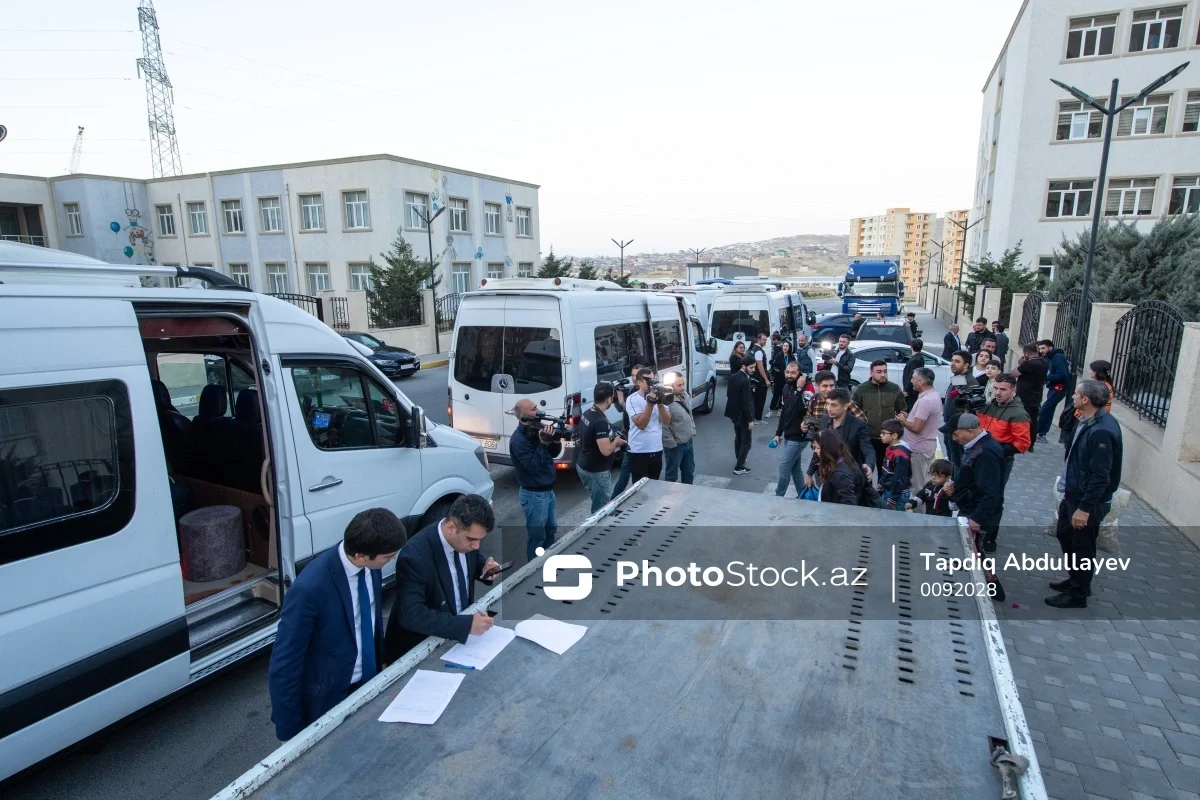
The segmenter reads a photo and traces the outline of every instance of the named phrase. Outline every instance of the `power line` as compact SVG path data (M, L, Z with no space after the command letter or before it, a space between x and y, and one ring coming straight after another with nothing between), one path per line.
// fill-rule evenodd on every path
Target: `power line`
M44 29L36 28L34 29L6 29L4 33L102 33L106 34L113 33L135 33L134 29Z

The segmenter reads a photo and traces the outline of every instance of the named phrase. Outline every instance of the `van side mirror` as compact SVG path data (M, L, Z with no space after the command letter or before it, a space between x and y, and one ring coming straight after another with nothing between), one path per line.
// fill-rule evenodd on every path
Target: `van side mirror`
M716 354L718 351L718 340L714 337L710 337L708 340L708 347L707 354Z
M809 326L812 326L816 324L817 320L815 313L810 311L808 314L806 321Z
M410 411L409 426L409 435L408 439L410 446L417 447L426 447L425 415L422 409L418 406L413 405Z

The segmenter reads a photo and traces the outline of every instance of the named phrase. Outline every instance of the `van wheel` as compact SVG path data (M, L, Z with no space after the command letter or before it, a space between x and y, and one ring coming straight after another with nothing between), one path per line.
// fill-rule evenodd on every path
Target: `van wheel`
M418 531L438 522L446 517L452 504L453 498L436 501L421 517L417 531L408 531L409 539Z
M716 380L710 381L706 390L704 402L701 407L697 409L699 413L708 414L714 410L715 406Z

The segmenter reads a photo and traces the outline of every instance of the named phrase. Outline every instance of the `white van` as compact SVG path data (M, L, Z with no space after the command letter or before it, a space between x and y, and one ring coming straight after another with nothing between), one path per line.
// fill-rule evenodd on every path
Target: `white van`
M676 287L666 290L670 293L682 295L690 299L695 306L700 319L707 330L711 319L711 311L716 298L720 295L724 287L720 285L701 285L697 286L686 286Z
M433 423L343 338L310 314L281 300L243 290L140 288L139 277L191 277L185 268L91 266L100 284L84 272L71 283L60 278L80 266L75 256L34 264L0 242L0 504L0 780L168 695L271 644L284 595L299 569L316 554L340 542L349 519L364 508L390 507L412 531L437 520L455 497L469 492L491 497L492 485L481 448L459 432ZM178 524L181 513L224 505L225 527L203 530ZM225 557L224 571L205 560L216 551Z
M811 325L814 318L808 311L802 293L792 290L779 290L776 284L762 283L732 284L725 287L713 302L709 328L710 335L717 340L716 371L718 375L728 376L730 372L729 363L730 357L737 342L745 342L747 349L759 333L770 335L777 331L793 336L801 331L811 336Z
M628 377L630 368L638 362L657 369L659 375L682 372L693 397L692 406L700 413L709 413L716 403L716 376L711 357L712 345L692 301L683 295L626 290L608 281L521 278L489 280L482 289L462 296L450 352L449 400L452 425L480 442L492 463L511 464L509 441L519 422L509 412L521 397L531 398L541 411L576 421L592 402L592 389L599 380L615 381ZM573 442L563 441L556 454L556 466L564 471L574 467L576 449Z

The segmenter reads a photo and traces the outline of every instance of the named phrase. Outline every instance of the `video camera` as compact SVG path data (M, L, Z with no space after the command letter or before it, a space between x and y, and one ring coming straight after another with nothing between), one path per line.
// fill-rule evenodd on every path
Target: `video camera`
M653 404L657 404L670 405L674 400L674 390L672 386L664 382L660 382L650 381L645 396L648 403Z
M538 436L548 423L552 423L553 427L551 435L551 441L574 438L574 428L566 417L557 416L543 412L536 412L535 414L523 415L520 421L527 435Z
M954 399L955 409L961 413L967 413L978 414L986 405L985 387L977 384L963 387Z

